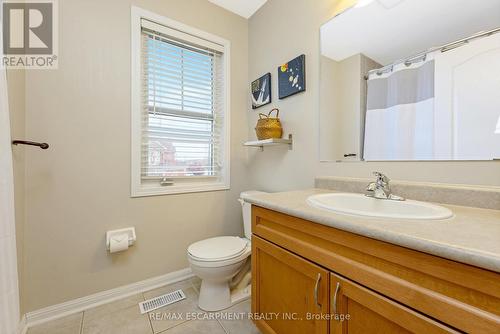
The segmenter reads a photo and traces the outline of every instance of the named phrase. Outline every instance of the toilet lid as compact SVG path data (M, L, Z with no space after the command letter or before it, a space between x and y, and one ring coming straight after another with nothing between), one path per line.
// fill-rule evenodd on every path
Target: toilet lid
M194 243L188 247L188 253L192 256L204 261L214 261L223 260L235 257L243 253L247 245L247 240L239 237L231 236L223 236L202 240Z

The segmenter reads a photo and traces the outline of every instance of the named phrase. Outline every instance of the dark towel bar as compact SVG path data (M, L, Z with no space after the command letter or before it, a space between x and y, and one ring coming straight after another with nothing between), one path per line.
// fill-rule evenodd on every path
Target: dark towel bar
M41 148L42 149L48 149L49 147L50 146L46 143L41 143L29 141L19 140L16 140L12 141L12 144L15 145L21 144L26 145L37 146Z

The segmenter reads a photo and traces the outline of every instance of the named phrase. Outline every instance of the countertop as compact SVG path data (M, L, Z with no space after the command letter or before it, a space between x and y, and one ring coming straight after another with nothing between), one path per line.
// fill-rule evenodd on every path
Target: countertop
M438 204L453 210L454 216L443 220L403 220L372 218L351 215L339 214L310 206L306 202L307 197L315 194L336 192L332 190L320 189L310 189L308 190L254 194L245 197L245 201L258 206L283 213L317 223L371 238L460 262L491 270L500 273L500 210L496 210L443 204Z

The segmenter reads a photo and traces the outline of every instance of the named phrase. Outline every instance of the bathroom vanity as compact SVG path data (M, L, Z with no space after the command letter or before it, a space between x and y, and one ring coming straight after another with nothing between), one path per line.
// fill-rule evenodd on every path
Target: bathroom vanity
M252 311L255 315L255 323L263 333L289 334L294 333L460 333L500 333L500 211L449 205L455 216L445 220L423 221L375 219L335 214L306 205L307 196L328 192L316 189L312 190L262 195L248 199L252 204Z

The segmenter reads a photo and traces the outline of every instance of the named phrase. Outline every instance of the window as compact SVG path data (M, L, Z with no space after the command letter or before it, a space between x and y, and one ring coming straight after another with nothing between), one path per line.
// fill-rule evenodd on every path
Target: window
M182 24L133 7L132 12L132 179L131 193L133 197L164 194L229 189L229 114L228 110L229 82L229 43L225 40L186 26Z

